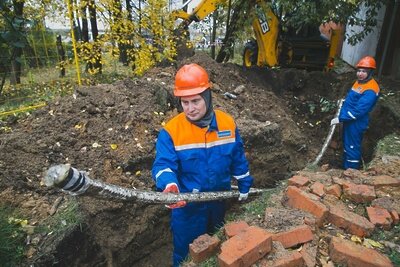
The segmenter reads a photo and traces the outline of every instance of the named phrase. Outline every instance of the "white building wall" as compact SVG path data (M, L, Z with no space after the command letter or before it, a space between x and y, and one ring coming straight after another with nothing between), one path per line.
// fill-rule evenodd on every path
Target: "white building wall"
M345 40L343 44L342 51L342 56L341 54L342 59L351 65L355 66L361 58L368 55L372 56L376 56L376 50L380 35L386 9L386 7L382 7L379 11L377 15L377 24L374 30L361 41L354 46L351 45ZM351 36L353 32L358 33L364 30L363 27L357 26L346 26L346 37L347 35ZM362 9L358 15L363 18L365 18L366 9Z

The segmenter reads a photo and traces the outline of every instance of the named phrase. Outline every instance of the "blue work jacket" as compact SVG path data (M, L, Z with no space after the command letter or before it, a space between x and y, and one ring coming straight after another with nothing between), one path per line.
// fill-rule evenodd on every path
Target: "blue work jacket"
M372 79L365 83L355 82L346 97L339 115L339 121L345 123L357 121L361 130L365 130L367 128L369 121L369 117L368 115L375 105L379 97L379 93L380 89L377 83L374 79Z
M253 179L249 172L248 164L244 152L243 143L233 118L229 115L216 109L209 127L201 128L188 121L184 113L180 113L168 122L159 134L156 145L156 155L152 170L152 174L158 190L162 190L170 183L176 183L181 192L195 192L226 191L231 189L231 177L237 178L240 193L247 193L252 185Z

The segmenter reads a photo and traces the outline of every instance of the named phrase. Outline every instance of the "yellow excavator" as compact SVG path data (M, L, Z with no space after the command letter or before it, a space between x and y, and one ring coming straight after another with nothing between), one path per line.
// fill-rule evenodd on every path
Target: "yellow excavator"
M286 31L280 31L278 17L275 15L270 6L265 0L256 0L254 6L257 17L253 20L252 25L256 39L246 43L243 53L243 66L248 67L256 66L263 67L290 67L312 69L320 69L329 70L333 68L334 64L334 59L338 48L340 37L339 33L333 29L330 39L324 38L319 31L319 25L296 32ZM220 5L225 5L227 0L203 0L190 12L186 12L184 8L174 11L174 15L178 18L182 19L185 26L189 25L193 21L198 22L202 20L216 9ZM190 0L183 5L189 4Z

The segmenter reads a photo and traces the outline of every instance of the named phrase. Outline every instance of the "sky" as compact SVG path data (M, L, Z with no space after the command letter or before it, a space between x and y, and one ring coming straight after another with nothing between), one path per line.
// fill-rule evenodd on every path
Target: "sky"
M70 29L70 25L68 19L59 17L57 20L52 20L47 18L45 19L46 27L47 27L51 29ZM170 7L173 9L177 9L181 7L182 7L182 0L170 0ZM196 5L202 1L203 0L188 0L190 1L188 5L188 11L191 11ZM99 30L104 30L105 26L100 23L98 24Z

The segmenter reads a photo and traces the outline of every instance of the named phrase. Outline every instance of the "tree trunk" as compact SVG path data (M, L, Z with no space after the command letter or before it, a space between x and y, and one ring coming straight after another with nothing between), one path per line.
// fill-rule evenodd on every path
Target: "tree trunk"
M82 41L86 43L89 42L89 34L88 25L87 14L88 2L85 2L85 3L81 10L82 16L81 18L82 22Z
M73 12L72 11L72 15L73 27L76 41L81 40L82 40L82 31L79 19L79 14L78 14L75 16ZM67 1L71 1L73 7L74 6L78 6L77 4L77 0L69 0ZM76 21L75 22L75 17L76 17Z
M66 62L65 61L66 57L65 55L65 51L62 44L61 35L57 35L56 40L56 44L59 61L60 71L60 77L65 77L65 66Z
M94 66L98 71L98 73L102 73L101 57L102 59L100 43L99 45L98 40L98 36L99 34L97 25L96 10L95 0L89 0L89 12L91 27L93 40L94 40L95 47L96 53L95 51L96 57L96 63L95 61Z
M0 74L2 74L0 88L0 96L1 96L3 89L6 79L6 78L8 71L6 67L3 63L0 62Z
M215 10L213 14L213 23L211 39L211 56L214 60L215 59L216 43L216 29L217 27L216 22L218 15L218 10Z
M244 25L237 22L245 20L241 17L245 14L249 14L250 9L254 6L255 2L254 0L249 1L247 0L242 0L234 7L232 17L229 22L229 25L227 25L227 29L225 35L222 46L217 56L216 61L219 63L228 61L232 53L233 45L236 35L235 37L236 32L244 26Z
M112 15L113 21L113 25L120 24L115 30L117 36L121 36L121 32L119 29L121 26L123 20L122 13L122 6L120 0L114 0L113 3L113 10ZM125 44L118 42L119 52L119 62L123 63L124 65L128 64Z
M13 50L11 60L11 64L10 83L14 85L22 83L21 82L21 78L22 66L20 62L21 57L24 50L20 47L14 47ZM13 3L15 18L13 19L17 18L21 20L23 19L23 12L24 2L16 0L14 0ZM20 23L18 26L19 27L18 31L22 31L22 29L24 25Z

